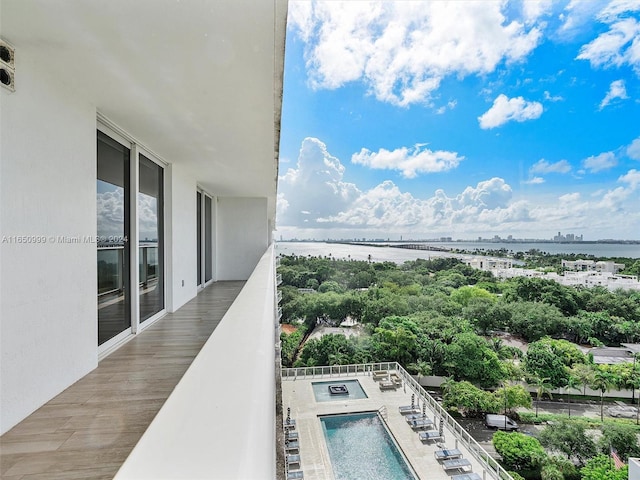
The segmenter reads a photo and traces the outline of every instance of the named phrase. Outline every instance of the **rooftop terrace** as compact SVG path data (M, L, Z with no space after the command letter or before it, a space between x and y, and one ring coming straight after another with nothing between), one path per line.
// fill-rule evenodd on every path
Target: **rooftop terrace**
M463 458L470 461L472 471L484 479L495 478L511 478L457 422L397 363L379 363L374 364L286 369L282 370L282 397L284 410L290 409L291 417L296 422L295 429L298 433L300 464L305 479L333 479L334 475L319 416L323 415L352 413L370 411L379 411L393 437L416 473L421 478L448 480L453 475L463 471L445 470L443 462L435 458L435 452L444 449L459 449ZM366 394L368 398L350 399L337 397L334 401L316 401L312 386L314 382L337 380L344 381L356 379ZM413 394L416 408L420 413L425 409L427 418L433 421L432 431L438 432L441 418L443 422L443 440L421 441L417 430L407 423L406 415L400 412L399 407L410 405ZM397 388L381 388L382 376L373 373L381 371L396 375L399 380Z

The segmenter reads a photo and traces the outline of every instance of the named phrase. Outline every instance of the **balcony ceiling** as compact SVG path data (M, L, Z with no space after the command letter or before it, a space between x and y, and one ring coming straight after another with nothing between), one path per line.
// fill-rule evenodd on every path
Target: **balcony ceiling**
M28 51L37 60L38 68L48 70L52 82L66 86L75 95L82 95L101 113L168 162L185 165L194 175L201 186L214 195L231 196L269 197L271 217L275 211L275 204L286 12L286 0L0 0L1 36L16 47L16 87L20 89L20 53Z

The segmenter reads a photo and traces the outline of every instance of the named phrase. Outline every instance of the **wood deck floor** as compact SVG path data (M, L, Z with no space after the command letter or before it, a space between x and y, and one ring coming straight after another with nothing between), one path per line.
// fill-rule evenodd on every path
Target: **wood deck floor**
M98 368L55 397L0 438L0 477L5 480L111 479L129 454L240 291L245 282L218 282L207 288L175 313L167 315L99 363Z

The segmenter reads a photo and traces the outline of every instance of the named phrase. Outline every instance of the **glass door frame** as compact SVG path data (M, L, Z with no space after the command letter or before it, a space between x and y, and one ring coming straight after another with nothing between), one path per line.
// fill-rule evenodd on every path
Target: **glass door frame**
M132 138L104 117L98 114L96 129L130 150L129 165L129 234L128 243L130 251L129 257L130 291L130 311L131 327L121 332L98 347L98 359L102 359L122 343L151 325L166 314L167 302L167 266L168 254L167 241L168 235L167 208L163 208L162 230L164 245L162 259L164 265L163 272L163 279L165 287L163 291L163 309L144 321L140 322L139 267L139 226L138 203L139 181L139 156L143 155L163 169L163 204L167 204L166 195L169 179L167 164L151 151L140 145Z
M167 313L167 263L168 259L167 250L167 240L168 236L166 212L166 194L168 187L167 170L168 165L151 152L140 145L132 144L132 150L135 145L136 157L135 167L136 171L135 181L136 199L135 219L132 212L132 222L134 223L136 240L135 257L135 282L131 284L136 286L136 315L132 317L132 325L135 324L136 330L132 333L137 333L145 329ZM140 297L138 287L140 282L139 267L140 256L138 201L138 194L140 189L139 182L139 168L141 155L157 165L162 169L162 196L161 200L163 204L161 209L162 215L161 224L162 242L163 246L162 251L162 258L163 308L150 317L141 322L140 316ZM132 259L132 269L134 264Z
M196 269L200 273L197 284L197 290L200 291L216 281L215 259L215 247L216 243L215 238L216 234L215 223L217 204L217 197L209 193L198 185L196 192L196 198L200 193L200 204L196 206L196 225L200 226L199 230L196 234L200 233L199 242L196 242L196 260L199 264ZM211 278L206 281L207 271L207 219L211 230L211 236L209 244L210 259L210 266ZM211 203L211 210L208 220L206 205L208 199ZM198 218L198 211L201 213Z

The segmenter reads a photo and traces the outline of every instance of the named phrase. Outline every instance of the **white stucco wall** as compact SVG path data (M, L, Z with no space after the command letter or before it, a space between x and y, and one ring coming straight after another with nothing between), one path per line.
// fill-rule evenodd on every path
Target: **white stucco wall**
M267 214L267 198L240 198L218 197L216 234L217 242L216 268L218 280L246 280L254 269L258 261L269 244L269 224Z
M196 180L186 172L182 166L172 164L165 171L167 177L165 182L166 190L165 195L166 199L167 239L167 282L168 286L167 305L167 310L173 312L197 294L196 272L197 260L196 189L197 189Z
M0 204L2 211L0 234L4 240L0 245L2 251L0 321L0 431L5 432L27 415L97 366L96 243L63 243L58 236L77 237L96 234L96 111L94 106L66 88L60 81L40 70L27 49L21 49L16 57L17 87L13 94L1 88L0 143ZM37 236L42 243L11 243L14 236Z
M640 458L630 458L629 461L629 472L628 470L629 475L628 476L629 480L640 480Z

